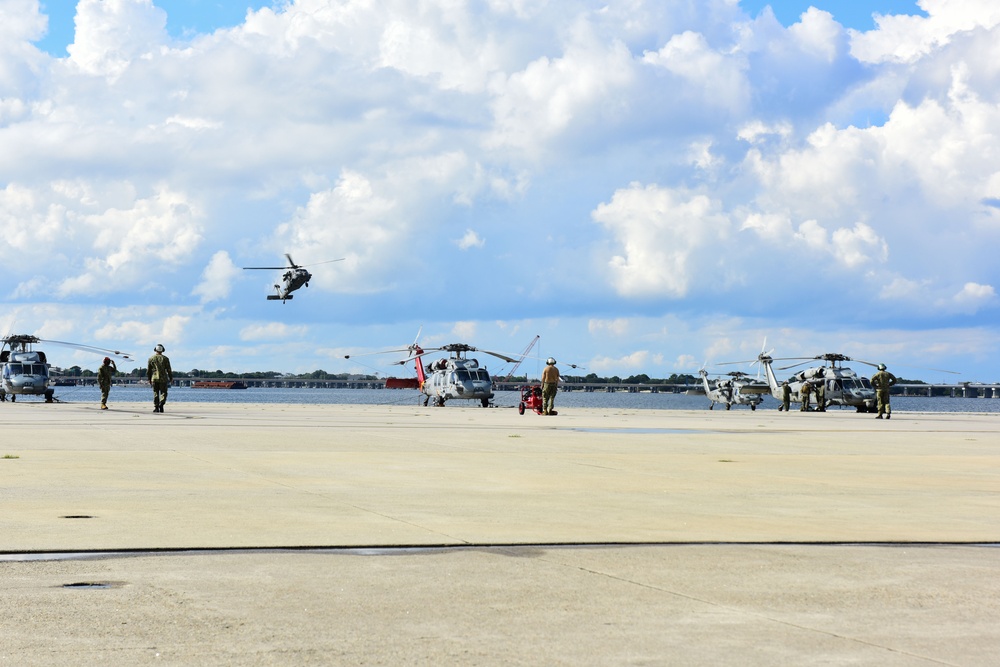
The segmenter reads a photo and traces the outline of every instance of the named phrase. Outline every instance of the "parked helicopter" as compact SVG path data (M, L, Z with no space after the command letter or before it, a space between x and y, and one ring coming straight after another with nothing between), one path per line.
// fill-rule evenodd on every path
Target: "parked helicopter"
M296 265L288 252L284 254L288 261L288 266L278 267L243 267L244 270L282 270L287 269L282 276L282 283L273 285L277 294L267 295L267 300L281 300L283 304L286 300L293 299L292 293L300 288L309 284L312 274L306 270L305 266L312 266L341 261L346 258L342 258L306 265Z
M131 355L114 350L107 350L86 345L41 339L32 335L10 335L1 339L0 352L0 401L6 401L8 393L13 403L18 395L44 395L46 402L53 402L54 390L48 386L49 380L49 365L44 351L32 349L32 346L41 343L48 343L66 346L106 355L113 356L128 360L132 359Z
M749 405L752 411L763 401L764 394L768 394L771 390L767 384L739 371L727 372L728 378L720 378L715 381L715 388L711 387L707 372L702 368L699 372L702 378L705 393L711 402L709 408L713 410L716 403L725 404L728 411L733 404L740 405Z
M454 343L435 348L423 349L414 342L410 347L385 352L409 352L409 357L395 364L404 365L411 361L415 362L416 378L387 378L385 388L413 388L425 395L424 406L434 399L434 405L443 406L450 399L479 400L483 407L489 407L490 401L494 396L492 379L486 369L480 366L478 360L467 356L468 352L481 352L498 358L510 363L516 363L516 359L500 353L482 350L463 343ZM450 356L425 364L423 356L435 351L448 352Z
M876 408L875 392L868 378L859 376L851 369L843 366L843 362L855 361L875 367L874 363L855 359L839 353L828 353L812 357L783 358L775 359L763 350L754 363L760 363L764 369L771 395L781 401L782 397L781 383L777 380L772 365L775 360L801 360L799 363L776 369L780 371L794 368L810 361L825 361L827 365L816 366L802 370L787 379L791 392L791 402L801 403L803 399L802 390L805 384L810 384L810 393L815 394L815 390L821 383L824 388L824 405L817 404L817 408L824 409L829 406L845 406L854 407L857 412L873 412Z

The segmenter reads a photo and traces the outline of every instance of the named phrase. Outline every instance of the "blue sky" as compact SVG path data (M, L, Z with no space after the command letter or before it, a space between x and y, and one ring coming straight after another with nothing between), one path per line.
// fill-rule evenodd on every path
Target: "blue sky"
M510 354L540 334L540 352L604 375L694 373L703 364L754 357L765 340L777 357L834 352L888 364L910 379L954 379L922 368L954 369L966 380L1000 380L996 249L1000 240L1000 71L1000 11L992 0L888 2L584 2L501 0L477 3L300 0L278 3L124 0L0 0L0 318L0 330L146 353L161 341L179 369L395 372L391 358L342 356L410 343L419 329L425 346L461 341ZM313 282L286 304L264 300L278 273L242 271L240 267L279 264L287 251L302 265L343 257L346 261L315 266ZM58 352L54 364L96 366L84 353Z

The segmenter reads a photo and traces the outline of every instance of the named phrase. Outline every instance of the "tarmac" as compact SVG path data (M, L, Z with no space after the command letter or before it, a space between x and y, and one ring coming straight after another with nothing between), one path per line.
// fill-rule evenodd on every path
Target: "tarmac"
M994 665L1000 647L1000 414L899 413L883 421L847 410L811 413L756 410L675 411L571 408L554 417L477 407L168 403L164 415L143 404L113 402L110 411L90 404L26 402L0 404L0 665L892 665Z

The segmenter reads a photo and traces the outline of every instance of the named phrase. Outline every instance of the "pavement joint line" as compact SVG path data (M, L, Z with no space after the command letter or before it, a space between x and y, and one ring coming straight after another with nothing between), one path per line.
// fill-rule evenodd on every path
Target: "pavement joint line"
M405 553L463 551L476 550L485 551L533 548L538 549L575 549L697 547L820 547L899 548L1000 548L1000 542L982 541L955 541L951 542L931 541L680 541L674 542L576 542L459 543L383 545L271 546L130 548L109 550L98 549L62 550L21 550L0 552L0 562L99 559L134 557L152 557L170 555L198 555L280 553L318 553L375 555L373 554L396 555Z

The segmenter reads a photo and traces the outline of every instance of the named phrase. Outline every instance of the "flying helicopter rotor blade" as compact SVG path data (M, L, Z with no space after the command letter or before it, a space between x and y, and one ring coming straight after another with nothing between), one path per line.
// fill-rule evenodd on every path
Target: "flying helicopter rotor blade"
M328 260L320 262L313 263L305 265L297 265L292 268L303 268L336 262L343 261L347 258L337 258L339 259Z
M245 270L283 270L289 267L286 266L279 267L241 267Z
M300 268L294 262L289 253L285 253L285 256L289 263L290 268Z

